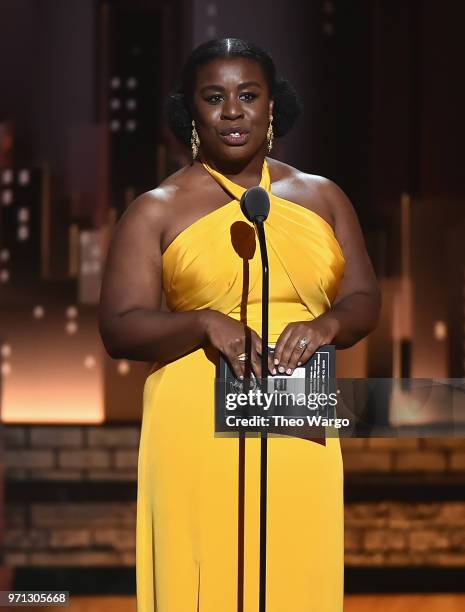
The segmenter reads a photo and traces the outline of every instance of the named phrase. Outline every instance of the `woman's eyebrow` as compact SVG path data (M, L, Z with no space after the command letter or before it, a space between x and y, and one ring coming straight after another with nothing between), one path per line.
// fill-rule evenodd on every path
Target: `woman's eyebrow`
M239 89L243 89L254 85L260 88L262 86L256 81L248 81L246 82L240 83L238 86ZM203 92L206 90L211 89L217 90L224 91L224 88L220 85L214 84L210 84L212 85L207 85L203 87L202 87L200 91Z

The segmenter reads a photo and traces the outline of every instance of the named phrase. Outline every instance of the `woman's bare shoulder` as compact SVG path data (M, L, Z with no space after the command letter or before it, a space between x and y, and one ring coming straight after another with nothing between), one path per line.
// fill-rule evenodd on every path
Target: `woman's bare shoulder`
M361 229L357 213L350 199L343 190L335 181L322 176L304 173L286 164L280 163L280 166L275 165L277 177L281 171L283 178L277 184L287 195L276 194L308 208L326 220L332 227L338 240L346 254L352 249L354 244L361 245ZM270 164L270 173L272 172Z
M290 165L274 159L267 158L268 160L272 185L272 192L276 196L301 205L316 213L330 224L334 228L335 220L332 197L328 197L334 184L330 179L319 175L304 172Z
M309 188L320 189L326 184L332 182L328 178L315 174L307 173L281 161L271 158L267 158L270 171L271 181L273 185L278 182L280 187L292 186L294 188L304 187L307 191Z
M192 185L192 179L195 172L191 166L187 165L166 177L154 188L140 195L139 198L149 209L151 204L156 208L161 208L167 204L173 203L177 198L182 197L184 193L188 190L188 185Z
M155 188L145 192L140 195L131 203L129 208L133 208L133 214L142 215L148 223L153 223L162 228L165 222L169 217L182 209L188 201L192 202L192 197L201 194L202 190L206 185L204 173L200 171L196 166L190 165L186 165L181 168L164 179Z

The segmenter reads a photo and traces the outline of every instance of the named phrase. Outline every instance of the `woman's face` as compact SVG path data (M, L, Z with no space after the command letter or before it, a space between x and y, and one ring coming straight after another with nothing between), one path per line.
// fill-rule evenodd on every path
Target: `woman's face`
M218 58L198 68L193 98L195 123L200 141L200 152L203 157L225 162L246 161L258 153L265 154L266 136L274 101L270 99L268 85L259 62L246 58Z

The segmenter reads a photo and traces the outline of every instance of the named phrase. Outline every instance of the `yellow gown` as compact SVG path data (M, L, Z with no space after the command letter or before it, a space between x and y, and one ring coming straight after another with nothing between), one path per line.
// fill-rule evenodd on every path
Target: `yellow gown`
M259 593L259 538L260 438L215 437L214 429L214 383L218 353L213 348L199 349L172 362L155 364L145 382L143 397L143 413L139 451L136 544L137 612L258 612ZM321 443L295 437L271 436L268 440L267 561L266 612L343 612L343 468L339 438L329 437ZM163 254L163 284L170 310L214 309L246 323L261 336L261 258L253 227L242 214L239 202L245 189L204 163L204 168L234 199L193 223L176 237ZM344 271L344 256L330 225L322 217L302 206L271 194L269 166L265 157L260 185L269 192L271 207L266 225L270 275L269 342L275 342L288 322L314 319L330 307Z

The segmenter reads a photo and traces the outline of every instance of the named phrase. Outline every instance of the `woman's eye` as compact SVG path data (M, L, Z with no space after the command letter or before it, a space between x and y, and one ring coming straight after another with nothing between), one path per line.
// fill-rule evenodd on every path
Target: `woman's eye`
M245 96L247 101L254 100L257 96L257 94L249 92L245 92L241 94L241 99L244 95ZM208 103L209 102L217 103L219 98L221 98L221 94L215 94L217 95L210 96L206 99Z

